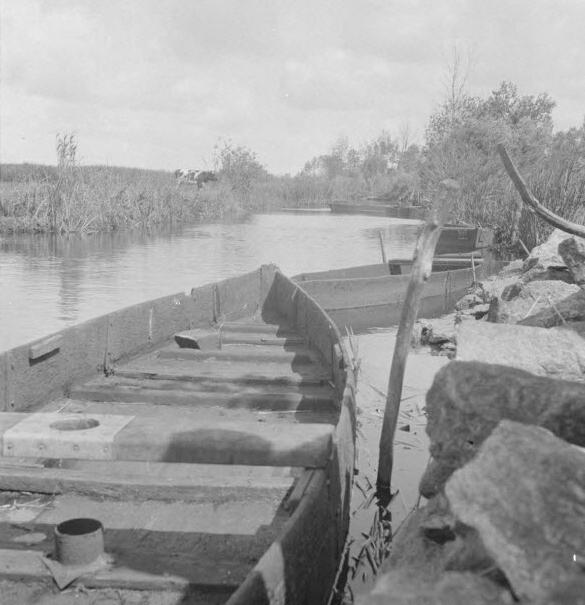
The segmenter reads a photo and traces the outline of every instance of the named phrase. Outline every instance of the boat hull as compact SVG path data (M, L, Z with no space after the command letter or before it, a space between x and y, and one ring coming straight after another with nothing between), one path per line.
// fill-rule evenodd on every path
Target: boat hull
M0 465L0 499L6 494L25 508L32 492L39 509L27 521L27 531L39 536L40 543L23 548L13 539L25 530L15 529L8 512L0 512L0 602L39 602L51 592L58 596L53 568L40 560L50 549L53 524L72 514L99 518L103 525L106 553L114 555L114 563L97 571L83 570L71 580L85 586L75 602L88 603L113 590L145 604L212 603L326 603L334 581L348 531L355 442L355 380L339 331L316 301L273 267L263 267L253 273L129 307L0 354L0 427L4 441ZM111 441L98 441L98 449L90 447L93 436L55 438L56 424L42 425L51 414L66 421L91 420L104 427L106 418L120 420ZM41 422L41 433L28 434L20 428L29 421ZM180 348L176 343L194 340L200 348ZM89 423L67 432L95 430Z
M302 282L302 287L322 305L341 331L350 328L355 332L395 325L399 322L410 278L408 274L377 277L308 280ZM473 272L471 268L433 273L426 283L420 306L419 316L428 318L437 317L450 311L457 299L461 297L473 281Z
M391 260L386 264L366 265L298 275L293 278L309 294L318 301L342 332L348 329L359 332L398 324L410 279L412 261L401 261ZM456 302L466 291L473 282L496 272L504 264L490 257L475 259L462 257L442 258L436 257L433 266L433 272L425 284L419 310L419 317L432 318L450 312ZM461 263L469 266L461 268Z
M424 219L426 212L426 208L419 206L402 206L395 204L371 203L357 203L338 201L334 201L329 204L332 213L349 214L360 214L376 216L385 216L393 218L413 219L420 220Z

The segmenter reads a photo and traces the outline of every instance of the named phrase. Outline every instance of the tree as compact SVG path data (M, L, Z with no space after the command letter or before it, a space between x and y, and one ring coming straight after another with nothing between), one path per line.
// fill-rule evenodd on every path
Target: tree
M231 185L232 189L245 196L249 196L254 183L267 178L268 173L263 165L258 161L255 153L245 146L235 146L229 141L224 141L215 145L214 166L220 180L226 181Z
M462 189L461 199L455 210L456 218L498 227L504 231L510 228L519 217L517 208L514 216L514 205L511 201L510 183L504 176L495 150L498 143L505 143L513 152L521 167L535 166L545 154L552 141L552 110L555 103L544 93L537 96L519 95L517 87L509 82L504 82L486 98L470 97L462 92L455 99L450 95L431 117L425 134L426 138L422 175L424 189L431 198L436 184L446 178L454 178L460 182Z

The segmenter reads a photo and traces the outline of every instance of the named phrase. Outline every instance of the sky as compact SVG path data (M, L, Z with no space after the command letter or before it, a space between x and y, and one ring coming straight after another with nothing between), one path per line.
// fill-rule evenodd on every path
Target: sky
M444 98L455 48L467 73L466 92L485 97L504 80L515 82L521 94L548 93L557 103L553 116L556 130L582 125L585 114L585 0L71 0L0 0L0 162L56 163L55 138L58 133L76 133L79 158L83 164L103 164L174 170L180 167L212 169L214 146L229 143L250 148L270 172L295 174L312 158L328 152L341 136L357 147L384 131L422 143L426 122Z

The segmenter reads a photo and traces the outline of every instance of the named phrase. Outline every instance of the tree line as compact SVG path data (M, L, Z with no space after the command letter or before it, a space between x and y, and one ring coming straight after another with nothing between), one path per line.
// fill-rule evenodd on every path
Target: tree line
M217 181L199 190L178 186L172 172L98 166L80 166L77 160L77 138L73 135L58 135L56 140L57 166L0 165L0 231L87 231L162 225L286 207L295 208L324 206L334 199L355 200L366 197L379 197L394 203L429 205L440 182L446 179L457 179L461 192L453 204L452 218L494 229L499 246L508 249L516 238L512 232L517 195L495 149L498 143L504 143L534 194L548 209L570 221L585 223L585 118L581 126L554 133L552 115L555 104L548 94L522 95L513 83L504 82L485 98L468 95L454 78L448 95L429 118L421 144L412 141L407 127L396 137L385 131L368 141L353 147L345 137L339 137L327 152L308 160L296 175L272 176L252 149L222 140L214 148L211 162ZM541 242L550 228L524 208L516 233L527 248Z
M386 131L357 147L351 146L346 138L340 137L327 153L308 160L298 175L278 177L269 174L250 149L227 145L216 151L216 166L221 179L244 193L244 205L256 210L283 204L295 207L322 205L334 199L357 199L369 196L383 198L395 203L428 205L441 181L448 178L457 180L461 187L458 199L454 200L453 219L493 228L498 242L504 247L511 243L511 228L517 196L496 151L497 143L505 144L535 195L551 210L569 220L581 222L585 219L585 119L579 127L554 132L552 114L555 104L548 94L522 95L512 82L504 82L485 98L468 95L460 89L454 89L429 118L424 134L424 144L410 143L407 129L396 138ZM520 219L519 232L521 241L529 248L543 240L549 228L524 209Z

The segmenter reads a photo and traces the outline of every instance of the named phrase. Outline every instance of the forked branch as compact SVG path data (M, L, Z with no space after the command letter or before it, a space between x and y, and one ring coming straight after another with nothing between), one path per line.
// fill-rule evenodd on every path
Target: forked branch
M509 156L504 144L498 144L497 149L506 170L521 197L522 201L535 213L551 225L568 233L585 238L585 226L567 220L555 214L542 205L529 189L522 177Z

